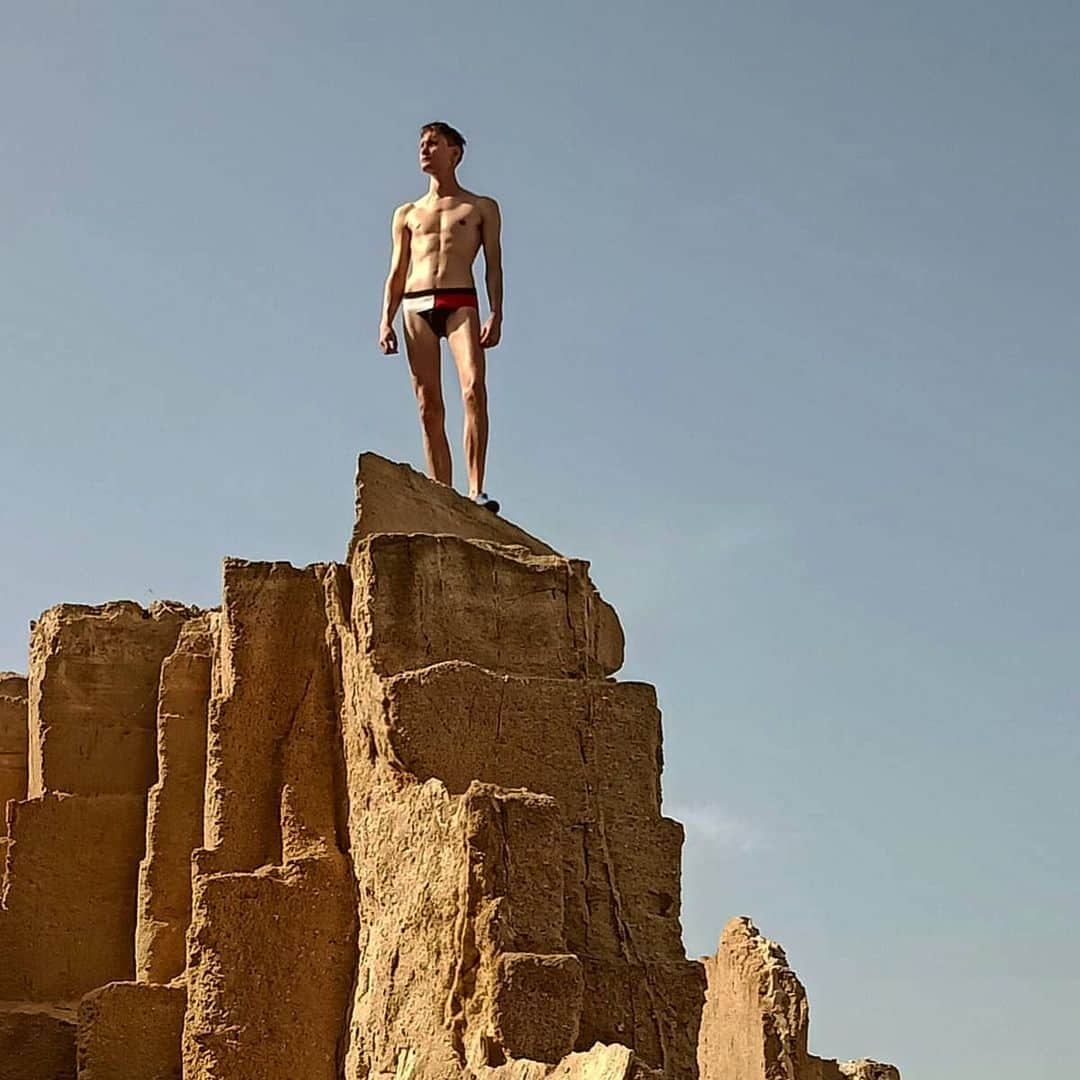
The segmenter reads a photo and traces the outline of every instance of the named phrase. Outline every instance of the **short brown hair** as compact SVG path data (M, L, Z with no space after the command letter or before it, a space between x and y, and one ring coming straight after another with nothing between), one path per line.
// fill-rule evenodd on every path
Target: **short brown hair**
M458 147L460 151L458 162L463 158L466 141L464 136L455 128L444 122L432 122L424 125L420 130L421 135L429 131L433 131L443 136L450 145Z

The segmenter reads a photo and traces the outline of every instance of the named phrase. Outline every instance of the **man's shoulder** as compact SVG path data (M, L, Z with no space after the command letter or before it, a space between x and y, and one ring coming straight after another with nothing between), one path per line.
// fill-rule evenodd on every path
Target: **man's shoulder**
M499 213L499 205L497 201L494 197L485 195L473 194L475 204L482 215L486 216Z
M404 217L415 208L416 203L414 199L413 201L408 201L398 205L395 209L392 217L396 220Z

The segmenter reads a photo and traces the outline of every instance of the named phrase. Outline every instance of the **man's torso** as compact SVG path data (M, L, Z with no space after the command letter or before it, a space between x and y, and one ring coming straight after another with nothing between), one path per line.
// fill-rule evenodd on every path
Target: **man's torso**
M427 196L407 205L405 222L409 235L409 268L405 289L409 291L437 288L469 288L473 286L472 266L481 245L484 214L482 197L464 191L460 196L449 196L434 200Z

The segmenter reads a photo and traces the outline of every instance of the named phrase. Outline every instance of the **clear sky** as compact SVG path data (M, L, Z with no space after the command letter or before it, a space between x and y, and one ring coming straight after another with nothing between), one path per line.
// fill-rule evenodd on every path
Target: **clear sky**
M568 553L585 556L628 631L626 676L656 683L665 712L666 808L688 824L683 925L690 954L710 952L726 919L745 912L784 946L811 993L813 1050L896 1061L908 1080L1040 1080L1072 1072L1080 981L1077 845L1080 375L1078 364L1080 15L1074 3L958 0L576 4L285 2L4 4L1 185L0 668L26 669L27 621L53 602L169 598L214 605L223 554L308 562L344 556L357 450L422 463L404 361L377 352L377 325L393 206L425 190L414 151L420 124L443 118L470 139L460 179L503 205L507 296L503 343L489 355L493 425L488 488L511 517Z

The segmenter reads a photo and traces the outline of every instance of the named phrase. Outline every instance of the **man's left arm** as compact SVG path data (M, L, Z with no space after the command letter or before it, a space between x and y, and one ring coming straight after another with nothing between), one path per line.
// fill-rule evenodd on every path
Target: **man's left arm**
M485 279L491 315L481 328L480 345L486 348L494 348L500 341L503 316L503 281L501 239L501 216L497 201L486 197L480 202L482 217L482 240L485 262Z

